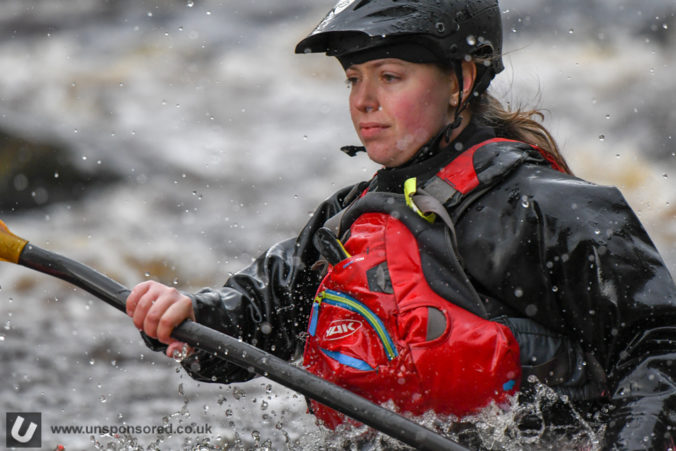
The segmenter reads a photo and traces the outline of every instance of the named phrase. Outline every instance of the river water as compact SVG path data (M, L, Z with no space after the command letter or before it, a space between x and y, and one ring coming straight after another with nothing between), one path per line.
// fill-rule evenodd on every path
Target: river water
M155 0L5 0L0 11L0 128L15 135L67 148L72 165L89 174L112 173L118 181L91 188L83 198L51 202L49 191L31 187L35 206L2 213L11 230L40 246L81 260L129 286L151 277L189 291L220 283L272 243L295 234L318 202L342 186L369 177L377 168L363 157L350 159L337 150L343 144L358 144L347 113L345 79L338 64L320 55L293 56L293 47L333 4L333 0ZM175 362L145 349L130 321L110 307L61 282L10 264L1 264L0 273L0 407L3 412L41 412L43 449L201 449L317 449L343 446L314 424L301 397L263 378L234 386L197 383L178 370ZM494 83L494 93L513 104L539 105L547 109L546 121L577 175L595 182L619 186L646 226L671 269L676 273L676 114L673 109L676 26L673 0L651 0L648 5L613 0L557 1L507 0L501 2L505 24L505 70ZM532 437L509 438L499 426L510 419L491 411L477 421L486 429L486 446L515 449L552 447ZM160 433L102 434L95 426L193 426L196 433ZM51 430L51 426L86 425L91 431L71 434Z

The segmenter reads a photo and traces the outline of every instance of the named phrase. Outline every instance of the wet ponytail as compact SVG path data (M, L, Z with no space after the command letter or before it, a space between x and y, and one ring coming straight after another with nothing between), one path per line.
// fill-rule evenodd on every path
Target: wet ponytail
M538 110L523 110L519 108L514 111L505 108L500 101L485 91L477 101L472 102L471 106L473 115L479 122L495 129L496 133L500 137L522 141L537 146L555 161L565 172L572 174L554 139L547 129L542 125L543 113Z

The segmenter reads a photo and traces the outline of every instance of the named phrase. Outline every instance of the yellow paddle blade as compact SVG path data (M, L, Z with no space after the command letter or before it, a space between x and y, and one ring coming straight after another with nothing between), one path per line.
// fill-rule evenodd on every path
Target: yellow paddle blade
M0 220L0 261L7 261L13 263L18 263L19 259L24 247L29 242L13 234L8 228L2 220Z

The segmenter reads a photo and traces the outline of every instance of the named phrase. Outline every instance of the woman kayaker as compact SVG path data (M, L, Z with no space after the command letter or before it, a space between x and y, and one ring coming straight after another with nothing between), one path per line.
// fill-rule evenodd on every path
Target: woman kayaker
M377 402L392 401L398 409L416 414L429 410L461 416L478 411L492 401L504 405L519 389L527 391L534 377L589 412L600 412L606 420L605 446L609 449L666 449L672 445L673 407L676 397L676 286L646 232L617 189L591 184L572 175L549 132L538 122L538 111L508 111L485 90L503 68L501 20L497 0L341 0L310 35L297 44L296 53L322 52L336 57L344 68L350 89L350 116L363 147L344 147L348 155L363 150L382 167L372 179L341 190L322 203L297 237L275 245L220 287L188 295L151 280L135 286L127 301L127 311L152 346L171 355L183 346L169 338L174 327L187 318L237 337L289 360L303 353L304 365L311 371ZM195 379L225 383L248 380L254 375L200 350L192 350L182 364ZM339 414L313 402L312 411L331 428L343 421Z

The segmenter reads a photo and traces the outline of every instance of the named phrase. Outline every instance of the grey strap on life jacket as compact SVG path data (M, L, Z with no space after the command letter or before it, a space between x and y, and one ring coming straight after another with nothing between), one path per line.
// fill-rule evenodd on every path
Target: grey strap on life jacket
M342 219L348 209L359 197L365 190L368 183L363 182L355 185L352 188L346 195L342 202L346 206L324 222L323 227L327 228L337 237L342 237L341 225Z
M450 232L451 240L453 248L461 263L462 263L457 240L454 223L447 210L439 199L433 195L429 194L426 190L418 189L416 193L411 197L411 201L415 204L418 209L425 214L434 214L444 222Z

